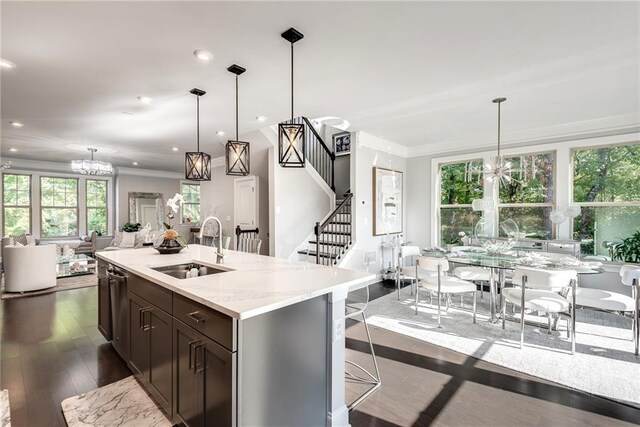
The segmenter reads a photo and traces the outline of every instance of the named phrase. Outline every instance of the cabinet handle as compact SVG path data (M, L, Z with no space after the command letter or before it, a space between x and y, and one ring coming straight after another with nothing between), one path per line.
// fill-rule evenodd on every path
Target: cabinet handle
M139 328L145 330L145 331L149 329L145 323L144 318L144 314L152 311L152 308L148 307L144 308L139 309Z
M194 365L193 367L194 373L198 373L203 371L204 369L204 351L200 352L202 353L202 364L198 364L198 353L199 355L198 349L204 349L204 348L206 344L205 344L201 342L194 346Z
M193 356L193 348L194 344L198 344L202 341L198 340L194 340L194 341L189 342L188 347L189 345L189 351L188 355L189 359L189 365L188 369L191 371L193 369L194 369L195 362L192 362Z
M195 312L187 313L186 316L197 323L199 323L204 321L208 318L200 313L199 311L193 311Z

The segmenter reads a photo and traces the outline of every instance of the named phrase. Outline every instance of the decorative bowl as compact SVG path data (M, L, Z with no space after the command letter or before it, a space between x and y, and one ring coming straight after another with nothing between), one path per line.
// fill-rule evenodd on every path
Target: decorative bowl
M176 254L182 251L185 248L177 240L173 239L169 240L170 239L164 239L160 245L154 246L154 249L158 251L161 254Z

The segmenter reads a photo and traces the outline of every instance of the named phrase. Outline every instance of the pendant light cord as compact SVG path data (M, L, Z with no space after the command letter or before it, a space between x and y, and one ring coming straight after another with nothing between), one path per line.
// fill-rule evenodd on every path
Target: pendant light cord
M238 103L239 105L238 96L238 76L236 73L236 141L240 140L239 139L238 133L238 122L239 118L238 111Z
M498 123L497 121L498 127L498 134L497 138L498 144L498 158L500 158L500 140L501 120L501 102L498 102Z
M291 120L293 124L294 114L294 44L292 41L291 46Z
M199 100L200 96L196 95L197 97L197 152L200 152L199 147Z

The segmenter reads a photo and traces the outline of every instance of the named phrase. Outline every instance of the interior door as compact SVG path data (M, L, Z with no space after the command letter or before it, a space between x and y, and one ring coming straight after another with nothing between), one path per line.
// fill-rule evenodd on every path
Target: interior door
M234 228L238 225L243 229L252 229L258 226L258 185L257 177L253 176L242 178L234 179Z

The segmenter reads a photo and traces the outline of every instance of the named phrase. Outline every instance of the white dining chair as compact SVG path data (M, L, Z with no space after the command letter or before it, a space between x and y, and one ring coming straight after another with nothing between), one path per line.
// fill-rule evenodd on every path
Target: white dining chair
M453 271L454 276L464 280L470 281L479 284L481 293L481 298L483 298L484 290L484 285L489 283L491 279L491 270L487 268L474 266L455 267Z
M640 339L638 335L639 323L638 312L640 309L640 265L634 264L626 264L621 267L620 272L621 282L625 285L631 287L631 297L623 294L600 289L588 288L577 288L575 301L577 306L587 307L605 311L624 313L632 313L632 317L633 321L632 326L633 340L635 347L635 354L639 355L639 343Z
M413 245L401 245L398 255L398 264L396 272L396 285L398 301L400 298L400 290L402 281L407 279L410 280L411 295L413 295L413 285L417 282L417 278L413 276L413 264L414 266L413 258L420 255L420 247ZM411 260L410 261L407 267L407 259Z
M570 331L572 355L575 351L575 304L558 293L569 288L575 290L577 282L577 273L573 270L547 270L536 268L528 268L518 267L514 272L513 281L514 287L504 288L502 292L504 298L502 318L502 326L505 330L506 308L506 301L520 308L520 349L524 346L525 309L546 313L548 320L548 333L551 333L552 323L551 314L568 314L570 321L567 326Z
M421 287L427 289L432 297L433 292L437 295L438 315L438 327L442 328L441 319L441 295L448 296L452 294L460 294L469 293L473 295L473 323L476 324L476 284L456 277L445 275L449 270L449 263L446 258L440 258L419 256L416 261L416 277L419 278L416 289L415 304L415 314L418 315L419 290ZM434 276L428 273L436 273ZM433 305L432 298L431 305Z

